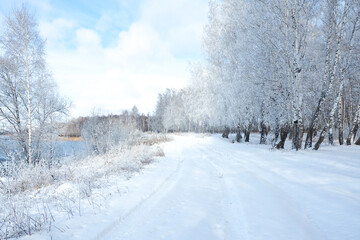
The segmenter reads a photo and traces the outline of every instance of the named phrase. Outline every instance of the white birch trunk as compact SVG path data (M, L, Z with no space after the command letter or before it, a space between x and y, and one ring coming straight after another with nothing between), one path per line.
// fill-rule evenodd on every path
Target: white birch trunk
M339 104L338 115L338 119L339 135L338 139L339 137L339 144L342 145L343 145L343 121L344 123L343 116L343 111L344 107L343 105L344 103L343 98L343 94L342 92Z
M337 24L335 23L332 25L330 27L327 40L326 50L325 67L326 65L323 81L323 86L327 86L322 92L316 109L315 110L312 117L308 131L305 143L305 149L312 146L312 138L315 128L315 124L319 116L322 111L323 105L329 93L332 88L336 73L340 54L340 46L344 35L346 19L346 15L344 10L344 18L341 26L340 33L337 39L337 42L334 63L332 69L331 68L332 61L330 61L330 55L331 51L330 50L333 34L333 33L337 34L338 30ZM333 11L330 20L332 23L337 20L334 19L336 14ZM335 25L335 31L332 30ZM335 11L335 9L332 10Z
M344 84L344 79L342 75L342 80L341 80L338 93L336 99L335 97L334 103L329 115L329 119L322 130L319 138L315 145L314 150L318 150L320 146L324 139L327 132L332 125L334 121L335 117L335 113L337 109L339 103L342 96L342 92Z
M295 41L293 47L294 55L293 72L294 80L293 87L293 91L295 98L294 105L293 132L292 148L297 150L301 149L302 138L303 134L302 105L302 77L301 54L301 49L302 47L300 42L299 15L299 7L296 2L296 8L292 12L292 20L293 27L295 34Z
M351 127L349 131L349 133L347 137L346 143L347 145L351 145L351 139L354 131L356 127L356 125L359 125L360 123L360 99L359 102L357 110L355 114L355 116Z
M28 129L28 157L27 155L28 163L31 164L32 164L32 123L31 100L31 94L30 85L29 66L29 59L27 49L26 51L26 47L24 50L25 51L26 61L26 69L27 87L27 96L28 114L28 121L27 125Z

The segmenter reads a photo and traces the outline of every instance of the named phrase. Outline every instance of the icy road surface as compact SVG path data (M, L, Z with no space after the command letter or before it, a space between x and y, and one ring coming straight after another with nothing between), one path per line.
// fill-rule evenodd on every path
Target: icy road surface
M110 199L106 210L95 216L81 217L64 222L62 228L67 230L63 232L51 232L53 239L113 239L130 240L159 239L200 240L223 239L239 240L244 239L284 240L295 239L360 239L360 148L355 146L347 147L337 147L325 146L319 151L271 151L269 146L261 146L257 144L232 144L227 140L223 140L219 136L203 137L190 135L186 136L175 136L175 140L165 144L165 157L128 182L129 193Z

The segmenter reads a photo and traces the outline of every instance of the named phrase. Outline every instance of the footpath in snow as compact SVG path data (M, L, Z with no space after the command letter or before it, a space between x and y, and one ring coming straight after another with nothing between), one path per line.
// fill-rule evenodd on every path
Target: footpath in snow
M360 239L360 150L359 146L322 147L320 151L271 151L268 146L248 143L234 144L217 136L184 135L174 137L174 141L164 144L165 156L146 168L141 174L119 184L119 188L129 189L124 195L116 194L104 203L104 209L97 214L88 214L57 223L50 233L39 233L22 239L107 239L141 240L146 239L192 239L196 240L227 239L285 239L317 239Z

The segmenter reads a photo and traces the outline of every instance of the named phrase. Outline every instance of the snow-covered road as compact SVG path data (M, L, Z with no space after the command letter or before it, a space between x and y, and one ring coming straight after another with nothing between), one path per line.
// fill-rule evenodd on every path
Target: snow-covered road
M107 207L108 211L89 218L85 222L82 217L75 221L74 229L70 228L64 233L52 234L53 239L130 239L134 240L151 239L202 239L206 240L217 239L360 239L360 149L355 147L324 147L320 152L308 151L271 151L268 146L262 146L255 144L233 144L217 136L203 137L190 135L186 136L176 136L174 141L165 144L166 157L139 175L130 180L128 184L129 192L121 197L111 199ZM82 224L79 228L79 220ZM68 227L72 223L66 223Z
M346 170L351 171L351 166L346 165L353 162L359 166L359 153L349 156L344 164L334 157L330 159L322 159L320 163L302 159L287 159L292 153L276 154L260 146L247 144L233 145L226 141L216 138L201 139L193 137L177 137L176 142L178 149L166 149L168 158L177 159L178 164L175 170L154 194L143 202L141 206L110 232L103 237L107 239L346 239L357 239L360 235L360 201L359 191L351 193L351 187L356 187L356 181L359 183L359 168L354 168L353 176L341 175ZM315 157L326 157L314 152ZM353 177L355 182L346 184Z

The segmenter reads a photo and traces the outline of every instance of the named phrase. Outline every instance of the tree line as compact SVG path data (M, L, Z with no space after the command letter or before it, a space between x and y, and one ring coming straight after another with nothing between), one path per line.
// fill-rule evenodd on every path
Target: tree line
M82 137L82 131L86 126L90 122L94 122L96 118L96 122L104 122L115 121L119 125L124 126L128 126L134 129L136 129L144 132L151 131L151 116L139 112L138 108L135 106L130 110L125 110L120 114L109 114L93 113L91 116L75 118L69 121L59 124L61 131L60 129L59 135L63 137Z
M236 132L238 142L242 139L244 133L245 141L249 140L250 132L258 130L261 134L260 143L271 142L275 148L283 148L287 137L291 139L292 149L311 148L318 149L327 135L331 144L337 138L340 144L346 142L349 146L353 141L360 145L360 139L355 141L360 119L360 78L359 74L360 40L360 2L356 0L272 0L268 1L256 0L225 0L211 2L208 22L204 29L203 44L204 60L191 66L192 79L188 87L178 91L171 89L159 95L155 115L160 127L166 130L191 131L223 131L223 137L228 137L229 132Z

